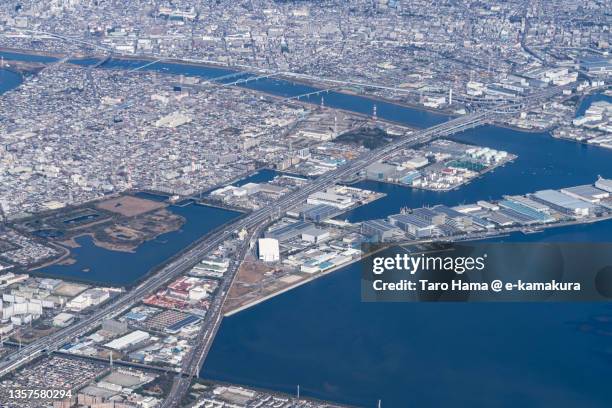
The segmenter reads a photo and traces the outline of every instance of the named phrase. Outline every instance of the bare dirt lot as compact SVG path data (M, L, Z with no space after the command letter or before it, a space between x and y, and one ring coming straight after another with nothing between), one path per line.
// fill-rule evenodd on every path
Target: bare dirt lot
M162 202L153 201L131 196L124 196L104 201L96 204L98 208L125 216L132 217L165 207L167 205Z

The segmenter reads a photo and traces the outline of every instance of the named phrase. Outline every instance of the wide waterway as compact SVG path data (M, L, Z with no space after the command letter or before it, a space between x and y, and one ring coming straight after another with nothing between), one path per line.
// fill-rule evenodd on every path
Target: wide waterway
M204 377L291 392L300 383L302 394L372 408L380 398L384 407L436 407L444 405L482 407L542 407L609 407L612 403L609 379L612 374L612 306L604 304L432 304L364 303L360 301L360 265L353 265L225 319L202 372ZM445 203L450 205L534 191L593 182L598 174L612 178L612 151L551 138L548 134L528 133L488 126L456 135L454 139L505 150L518 155L518 159L456 191L436 193L371 182L361 185L388 193L387 197L345 215L352 220L383 217L405 206L412 207ZM375 102L379 118L424 127L446 120L443 116L359 97L331 92L323 97L327 106L369 114ZM516 234L502 239L510 241L610 241L612 221L560 228L531 235ZM248 86L284 97L311 92L312 87L275 80L260 80ZM216 68L160 63L148 68L208 78L221 76L231 71ZM112 61L104 67L141 66L144 61ZM103 265L106 259L92 257L93 264Z
M22 76L15 72L5 69L0 69L0 95L7 91L15 88L22 83Z
M300 384L302 394L360 406L374 407L380 398L385 407L436 407L445 405L480 407L543 407L609 407L612 401L607 379L612 373L612 306L604 304L435 304L361 303L360 298L360 264L353 265L225 319L201 374L204 377L291 392ZM490 126L485 126L455 135L454 140L505 150L518 155L518 159L454 191L440 193L369 181L356 185L387 193L386 197L350 212L342 217L354 221L382 217L399 211L401 207L416 207L441 203L452 205L545 189L592 183L598 174L612 178L612 151L553 138L547 133L528 133ZM612 221L547 230L537 234L514 234L500 240L525 242L560 241L610 242L612 234Z
M205 377L292 392L299 383L303 394L360 406L375 406L379 398L386 407L436 407L445 405L480 407L542 407L611 406L612 396L607 380L612 372L612 306L603 304L435 304L361 303L360 298L360 264L353 265L225 319L201 374ZM441 203L452 205L516 194L593 182L598 174L612 178L612 151L551 138L547 133L529 133L488 126L457 134L452 139L508 151L519 156L517 160L455 191L440 193L375 182L361 182L358 186L385 192L386 197L342 216L352 221L383 217L399 211L401 207L416 207ZM612 221L566 227L528 235L514 234L501 240L528 242L551 241L589 241L609 242L612 234Z

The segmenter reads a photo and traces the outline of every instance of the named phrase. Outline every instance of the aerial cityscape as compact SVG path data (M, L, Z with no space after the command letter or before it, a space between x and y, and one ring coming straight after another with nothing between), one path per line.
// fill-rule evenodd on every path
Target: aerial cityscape
M600 297L578 302L430 302L367 301L363 296L369 262L376 252L437 253L441 243L558 243L607 245L612 237L612 7L608 0L577 1L239 0L4 0L0 6L0 407L14 408L437 407L611 407L612 261L605 257L593 285ZM537 262L531 267L516 276L542 279ZM560 268L553 279L565 278Z

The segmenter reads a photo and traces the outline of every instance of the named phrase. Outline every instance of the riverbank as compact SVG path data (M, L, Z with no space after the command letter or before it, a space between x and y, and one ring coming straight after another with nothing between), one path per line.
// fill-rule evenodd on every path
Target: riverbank
M159 62L178 65L228 70L237 74L241 73L254 75L261 74L265 75L273 73L269 70L245 65L227 65L213 61L189 59L178 59L170 57L166 57L145 55L122 55L111 55L111 59L129 61L142 61L144 65ZM366 93L358 94L340 86L334 88L333 92L340 93L349 96L355 96L371 100L373 102L380 102L404 107L437 115L450 116L454 117L458 115L452 110L438 109L433 109L417 104L413 104ZM322 91L329 89L324 79L321 81L309 80L294 76L300 74L293 74L285 75L281 74L270 77L272 79L276 78L281 80L316 88ZM7 48L0 48L0 52L11 53L23 56L24 58L32 55L51 58L60 59L69 57L72 55L45 52L33 50L26 50ZM106 57L75 54L71 60L102 59Z
M340 86L329 87L325 79L319 81L303 78L301 74L281 74L273 75L269 70L245 65L239 65L229 66L218 62L205 60L166 58L157 56L143 55L122 55L111 55L112 59L119 61L135 61L142 62L141 66L146 66L146 69L155 69L156 63L187 67L224 70L224 71L237 74L271 75L265 79L273 81L277 80L291 83L295 85L302 85L309 88L304 94L316 94L332 93L349 97L361 98L371 102L373 107L378 102L379 117L384 117L379 112L387 105L409 109L423 114L441 117L421 127L426 127L440 123L453 117L457 117L456 109L434 109L418 104L395 100L367 93L358 93L351 91L349 86ZM543 128L522 128L505 123L495 123L496 126L529 133L535 133L549 131L554 125ZM277 96L280 101L288 98L258 88L253 84L258 81L240 84L244 88L262 92L272 96ZM78 61L97 60L105 57L81 55L68 61L70 63L78 63ZM348 113L361 116L365 119L372 119L371 113L352 111L330 106ZM25 58L30 56L29 50L23 50L5 49L5 52L15 53ZM50 58L57 58L61 55L37 51L34 56ZM396 120L385 117L384 121L406 127L406 122L401 119ZM322 101L314 95L313 101L301 102L310 106L318 104ZM67 54L61 57L68 58ZM414 125L407 128L414 128Z
M469 235L450 237L445 238L447 242L477 241L486 240L508 236L513 233L519 233L525 235L533 234L556 228L568 227L578 225L585 225L612 220L612 214L600 217L559 222L548 224L538 225L527 227L520 227L502 228L473 236ZM356 263L360 263L365 259L372 256L381 251L385 250L388 246L380 245L376 249L351 260L345 263L297 281L287 286L269 293L263 296L251 300L246 303L234 308L228 310L224 312L224 316L228 317L253 307L266 301L307 284L334 272L347 268ZM437 242L436 240L429 238L425 239L401 241L388 243L389 246L404 245L416 245Z
M297 288L334 272L345 268L353 264L360 262L365 258L374 255L385 248L380 248L358 258L355 258L348 262L329 269L305 278L276 291L274 291L264 296L252 300L240 306L224 312L224 317L228 317L255 306L268 300Z
M508 154L508 157L500 162L488 167L480 172L474 177L467 179L463 182L459 184L453 185L447 188L442 188L436 189L432 188L428 188L420 186L415 186L409 185L394 181L379 181L379 182L402 187L406 187L415 189L420 190L432 192L438 192L442 193L457 190L485 176L489 173L494 171L499 168L503 167L508 164L510 164L517 159L517 156L512 154ZM353 184L362 181L368 180L364 178L363 179L354 181Z
M13 72L22 76L27 75L34 75L41 71L45 66L43 63L39 63L22 61L11 61L10 63L3 59L0 65L0 69Z
M605 303L511 303L361 302L361 264L354 264L248 309L225 318L201 373L200 377L262 387L280 391L295 389L295 384L300 384L303 394L363 407L375 406L379 399L384 406L395 408L405 407L407 395L416 406L433 407L448 405L481 407L483 383L489 402L503 404L521 394L528 407L546 406L550 393L530 388L534 381L546 388L564 392L564 399L589 391L594 398L589 406L604 408L607 397L605 379L610 372L607 356L610 309ZM528 235L514 234L499 239L503 242L572 242L572 238L600 240L608 238L612 220L598 223L565 227ZM441 394L428 392L432 385L449 391ZM573 401L556 405L562 407L582 406ZM530 378L525 380L524 369L530 367ZM591 378L585 382L584 373Z
M54 58L58 59L64 58L68 56L67 54L57 53L47 52L49 51L31 50L32 49L25 50L16 48L4 47L0 47L0 53L9 53L18 54L24 56L24 57L33 55L36 56L48 58Z
M18 87L23 83L24 77L20 74L11 70L4 68L0 69L0 95L1 95Z
M555 138L555 139L568 141L587 146L593 146L602 148L610 150L612 150L612 145L599 143L589 143L588 140L578 139L574 139L574 138L556 135L551 133L551 137Z

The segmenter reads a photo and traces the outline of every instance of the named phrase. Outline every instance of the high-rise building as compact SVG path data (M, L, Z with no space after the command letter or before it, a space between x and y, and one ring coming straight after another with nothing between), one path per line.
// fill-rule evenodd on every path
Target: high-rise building
M271 238L262 238L258 240L258 249L259 259L265 262L276 262L280 260L280 255L279 244L278 240Z

